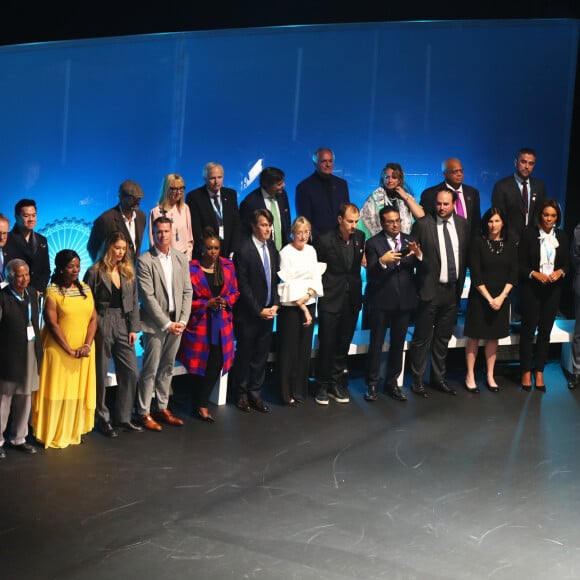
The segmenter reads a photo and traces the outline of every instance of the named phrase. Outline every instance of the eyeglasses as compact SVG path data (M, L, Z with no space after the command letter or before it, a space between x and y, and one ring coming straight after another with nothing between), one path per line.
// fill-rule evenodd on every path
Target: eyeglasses
M9 232L7 231L3 232L5 231L0 231L0 237L7 237Z
M171 187L168 189L172 192L181 192L185 191L185 186L180 186L178 187Z
M383 220L383 223L387 225L396 225L401 223L401 219L399 218L392 220Z
M294 233L294 236L297 237L304 237L309 238L311 234L311 231L307 231L299 231Z

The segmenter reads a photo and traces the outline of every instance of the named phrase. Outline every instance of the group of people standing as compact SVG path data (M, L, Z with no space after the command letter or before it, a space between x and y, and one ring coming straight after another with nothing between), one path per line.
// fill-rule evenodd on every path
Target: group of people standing
M423 192L419 204L405 188L403 168L395 162L385 165L378 187L360 209L351 202L347 182L334 174L334 153L323 147L313 154L314 172L296 187L297 218L292 222L283 171L269 166L261 171L259 186L238 205L236 191L223 187L223 166L208 162L203 173L205 185L186 194L183 177L175 173L165 176L157 206L146 216L139 206L145 194L131 179L120 184L118 204L95 219L87 248L94 263L80 281L80 257L72 250L59 251L50 281L46 238L35 232L36 206L33 200L20 200L15 209L17 223L9 233L9 220L0 214L0 282L6 276L0 296L0 458L5 456L3 435L12 412L11 446L31 454L37 450L26 441L29 415L35 438L47 448L79 443L95 424L104 435L115 439L119 431L163 430L163 425L183 425L168 407L175 359L182 362L191 380L196 416L208 424L214 421L207 402L218 377L232 369L235 403L241 411L270 411L261 395L276 320L279 386L283 403L294 408L307 398L313 331L318 316L318 349L315 400L320 405L349 402L347 356L363 301L370 331L365 400L372 402L378 399L381 353L387 329L391 330L384 391L400 402L407 399L401 388L405 336L414 316L414 331L409 354L413 393L427 398L424 376L430 351L431 360L430 388L455 395L445 376L447 352L468 265L472 281L466 316L466 390L477 394L475 364L480 340L485 340L486 386L497 393L494 368L498 339L508 334L510 303L521 305L521 383L523 390L534 388L545 391L543 372L548 352L549 336L559 304L562 281L569 269L569 242L559 227L561 216L558 203L546 197L544 183L530 177L537 157L531 149L520 150L513 174L495 184L491 207L481 218L479 191L463 183L463 169L458 158L443 162L444 182ZM118 385L113 411L107 404L107 373L113 359ZM140 372L135 351L138 332L143 334L144 356ZM148 234L151 248L141 254L142 238ZM367 286L363 295L361 268L367 268ZM44 328L39 327L39 304L42 297ZM575 254L580 257L580 234ZM519 286L519 300L511 298Z

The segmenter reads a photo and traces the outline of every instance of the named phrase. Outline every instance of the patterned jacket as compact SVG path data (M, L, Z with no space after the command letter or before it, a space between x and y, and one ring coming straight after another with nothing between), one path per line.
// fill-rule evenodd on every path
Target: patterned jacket
M186 328L183 333L177 357L190 374L205 375L211 340L209 334L210 326L207 321L212 317L212 324L218 325L222 345L223 361L222 375L231 369L234 357L234 342L232 309L239 296L234 264L228 259L220 257L221 264L224 276L224 283L220 295L227 303L227 307L223 310L208 311L207 304L212 297L211 290L204 273L198 260L190 261L190 277L193 289L192 305L190 317Z

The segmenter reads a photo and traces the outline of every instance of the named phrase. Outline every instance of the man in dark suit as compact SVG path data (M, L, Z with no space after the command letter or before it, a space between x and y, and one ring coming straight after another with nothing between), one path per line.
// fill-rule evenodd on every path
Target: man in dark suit
M264 413L270 410L261 397L261 388L265 379L265 374L272 336L273 325L279 306L279 299L277 291L279 263L279 256L271 237L273 218L272 213L267 209L256 209L253 215L251 236L243 239L234 253L234 262L240 295L238 302L234 305L234 330L237 343L234 366L234 375L236 388L237 408L248 413L253 408Z
M358 315L362 302L362 290L361 265L364 253L365 235L357 226L360 214L358 208L353 204L347 203L341 205L338 212L338 226L320 236L314 243L319 261L328 264L322 278L324 294L318 301L319 325L318 331L319 345L317 368L317 381L318 385L315 401L323 406L329 404L329 397L340 403L349 403L347 361L349 348L356 326Z
M118 195L119 199L119 204L103 213L94 221L87 247L88 252L93 262L97 260L100 248L109 235L117 230L124 233L129 243L129 252L134 262L139 257L146 223L145 213L139 209L140 203L144 196L141 186L133 180L127 180L120 184Z
M287 194L285 190L284 174L282 170L272 167L267 167L262 170L259 180L260 187L248 194L242 202L239 209L243 225L248 231L252 233L252 223L255 209L269 209L272 213L274 221L272 231L273 240L278 251L285 245L290 242L291 226L291 218Z
M43 293L48 284L50 273L48 242L44 236L34 231L37 221L37 210L35 201L30 199L22 199L15 204L15 216L16 222L9 234L7 242L3 249L4 264L15 258L24 260L29 267L30 281L30 286L34 287L39 293Z
M409 354L411 370L413 378L412 391L420 396L427 397L423 382L428 352L431 345L431 387L446 393L456 395L455 390L447 385L445 377L448 346L457 317L458 307L464 283L469 239L469 227L467 221L455 213L456 195L454 191L443 189L436 196L435 215L427 215L414 223L412 235L421 248L422 255L417 265L419 301L414 332Z
M315 172L296 186L296 199L295 197L297 214L305 217L310 221L312 228L312 234L314 239L323 233L334 228L336 224L336 217L341 204L350 202L349 192L347 182L333 174L335 156L331 149L325 148L320 148L313 154L313 162L315 166Z
M510 239L518 242L524 228L528 225L535 225L536 215L536 210L542 200L546 198L546 190L544 182L531 176L536 163L536 155L533 149L524 148L519 151L514 163L516 168L514 174L499 180L494 186L492 193L492 206L499 208L502 212Z
M463 183L464 177L464 171L460 160L455 158L446 159L442 164L442 170L444 178L443 182L435 186L426 189L422 192L420 203L427 214L433 214L435 210L436 197L438 192L442 189L446 189L453 190L457 194L456 213L467 220L470 227L471 235L476 235L480 233L481 221L480 195L478 189Z
M193 257L200 260L203 247L203 230L210 226L221 239L221 256L230 257L234 251L240 235L240 218L237 199L237 191L223 186L224 170L220 164L211 161L204 166L203 176L205 185L189 192L186 197L186 202L190 208L194 241Z
M150 431L161 431L162 427L159 422L176 426L183 426L183 421L172 414L168 407L169 397L175 359L180 343L182 334L189 319L193 292L189 272L189 264L186 255L171 248L172 232L172 220L165 216L160 216L153 223L154 245L138 259L137 268L138 293L141 306L140 318L144 341L144 356L138 388L137 408L141 425ZM157 400L157 412L152 416L151 405L154 395Z
M377 400L381 354L387 328L391 329L387 371L385 381L385 391L397 401L405 401L406 397L398 385L398 378L403 369L403 352L407 331L412 313L417 305L417 290L414 271L417 257L422 255L420 249L410 236L401 232L401 220L398 208L386 205L378 214L383 230L369 239L366 243L365 252L367 260L367 280L366 303L368 308L370 327L370 341L367 362L366 380L368 389L364 399L371 402Z

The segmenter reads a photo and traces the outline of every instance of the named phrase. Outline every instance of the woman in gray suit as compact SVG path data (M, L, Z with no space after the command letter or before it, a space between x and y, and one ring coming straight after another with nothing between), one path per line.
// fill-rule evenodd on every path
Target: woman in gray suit
M130 420L138 381L138 370L135 349L135 344L140 327L136 279L133 263L128 253L128 242L123 232L113 232L106 240L100 253L100 259L86 272L85 281L93 292L98 318L98 329L95 337L97 374L97 393L96 412L97 426L104 435L111 438L117 437L117 433L111 423L111 415L106 403L106 381L111 358L114 362L118 388L116 395L116 423L126 431L139 431L143 429Z

